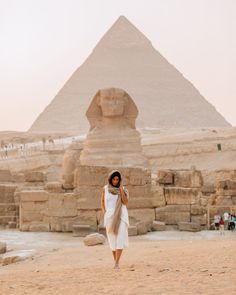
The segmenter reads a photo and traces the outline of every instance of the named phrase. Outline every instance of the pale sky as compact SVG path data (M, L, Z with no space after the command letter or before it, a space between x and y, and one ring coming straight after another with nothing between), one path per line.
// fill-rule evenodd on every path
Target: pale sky
M200 92L232 125L236 127L236 0L101 0L0 0L0 130L13 130L26 131L37 117L50 102L77 68L82 64L104 34L120 15L124 15L140 30L150 39L154 47L189 80L193 83Z

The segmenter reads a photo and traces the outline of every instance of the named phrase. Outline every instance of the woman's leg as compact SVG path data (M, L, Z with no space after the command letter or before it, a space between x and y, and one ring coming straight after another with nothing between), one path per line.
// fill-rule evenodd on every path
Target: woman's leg
M112 249L112 252L113 256L115 262L116 260L116 251L113 251Z
M116 249L116 253L115 266L117 268L119 268L119 262L123 249Z

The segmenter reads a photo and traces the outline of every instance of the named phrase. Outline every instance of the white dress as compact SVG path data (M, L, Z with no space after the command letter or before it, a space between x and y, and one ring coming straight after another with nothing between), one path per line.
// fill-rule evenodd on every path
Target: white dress
M122 204L121 213L121 220L119 228L118 233L117 235L108 232L108 230L111 224L116 205L116 203L118 196L113 194L108 191L108 186L107 184L104 188L104 202L105 206L104 223L105 228L106 226L106 231L109 244L109 245L113 252L117 249L121 249L129 247L128 246L128 230L129 222L128 211L126 205Z

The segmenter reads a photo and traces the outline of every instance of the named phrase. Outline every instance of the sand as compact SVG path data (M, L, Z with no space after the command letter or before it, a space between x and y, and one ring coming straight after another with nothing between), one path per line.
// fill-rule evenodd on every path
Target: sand
M215 294L225 293L230 294L236 294L236 271L235 264L236 232L227 232L223 237L218 232L183 233L177 232L153 233L143 236L129 238L130 242L129 248L124 251L121 261L121 270L114 270L111 253L107 244L98 246L88 247L84 246L81 238L73 238L71 234L47 233L24 233L0 231L0 239L8 242L9 247L16 249L36 249L37 253L34 258L6 266L0 267L0 294L29 294L33 295L40 294L66 294L70 295L87 294Z

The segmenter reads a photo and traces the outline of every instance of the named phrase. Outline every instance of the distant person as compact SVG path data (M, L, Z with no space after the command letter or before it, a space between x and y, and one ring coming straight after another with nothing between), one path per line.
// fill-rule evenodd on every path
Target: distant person
M224 229L227 230L228 230L229 224L229 213L228 212L224 212L223 216L224 224Z
M219 230L219 225L221 217L218 213L214 216L214 222L215 230Z
M224 223L224 219L225 218L221 217L219 223L220 234L223 235L224 233L224 228L225 230Z
M103 187L101 199L101 207L104 214L104 226L106 227L106 231L108 240L112 253L115 263L114 269L119 269L119 263L122 252L124 248L128 247L128 230L129 222L128 211L126 206L128 202L128 193L127 189L123 187L121 175L119 171L115 170L109 174L108 179L108 184Z
M45 150L46 140L46 138L44 137L42 138L43 150Z
M229 214L229 230L233 231L235 229L235 225L236 219L234 215L233 214Z

